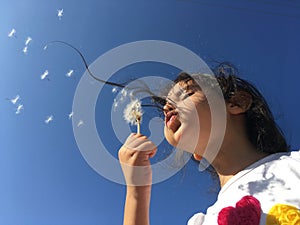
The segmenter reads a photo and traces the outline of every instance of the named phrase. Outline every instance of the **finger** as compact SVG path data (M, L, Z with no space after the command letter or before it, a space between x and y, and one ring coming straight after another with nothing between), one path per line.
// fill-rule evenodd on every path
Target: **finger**
M143 151L152 150L156 148L156 146L149 140L148 140L146 136L139 136L139 134L135 135L135 134L129 136L124 144L125 147L134 150L139 151Z
M152 142L148 140L149 141L142 142L136 149L140 151L152 151L156 149L157 148Z
M141 139L145 138L144 139L148 138L146 136L141 134L131 133L127 138L125 144L127 142L131 142L135 140Z
M157 151L157 149L153 150L149 155L149 158L153 158L155 155Z
M156 155L157 150L155 149L156 150L144 151L137 151L133 157L136 159L150 160L148 159L154 157L155 153Z
M137 138L148 138L146 136L140 133L139 134L137 133L131 133L130 137L131 136Z

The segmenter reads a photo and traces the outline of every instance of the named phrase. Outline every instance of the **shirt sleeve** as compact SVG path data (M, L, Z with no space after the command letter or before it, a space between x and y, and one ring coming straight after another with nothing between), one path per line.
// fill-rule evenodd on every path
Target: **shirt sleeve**
M300 159L300 150L295 150L291 152L291 158L292 158L299 161Z
M196 213L198 214L193 215L189 220L187 224L188 225L202 225L204 221L205 218L205 214L201 213Z

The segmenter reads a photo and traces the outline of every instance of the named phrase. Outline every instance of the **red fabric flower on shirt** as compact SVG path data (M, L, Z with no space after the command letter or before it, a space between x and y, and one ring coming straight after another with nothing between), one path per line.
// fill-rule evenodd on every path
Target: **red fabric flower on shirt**
M218 216L218 225L259 225L261 212L260 203L257 199L252 196L244 196L241 200L236 203L236 207L231 207L233 206L223 208L219 213Z

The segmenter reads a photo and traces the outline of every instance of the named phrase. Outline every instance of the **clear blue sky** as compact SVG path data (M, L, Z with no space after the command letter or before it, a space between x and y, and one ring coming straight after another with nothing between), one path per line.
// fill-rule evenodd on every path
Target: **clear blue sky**
M45 52L43 48L46 43L53 40L64 40L79 48L90 63L109 50L125 43L142 40L162 40L177 43L191 50L209 63L211 59L233 62L240 70L241 76L253 82L267 98L277 119L293 149L299 148L300 112L298 87L300 82L299 70L300 56L300 4L295 1L271 0L262 1L234 0L227 1L209 0L133 0L121 1L87 0L83 1L51 0L0 0L0 7L0 153L0 225L116 225L122 223L122 213L126 187L103 178L89 166L80 153L73 134L72 122L68 119L77 85L85 70L79 57L72 50L61 45L52 45ZM156 225L165 224L185 224L189 217L198 211L204 211L214 201L218 188L214 186L208 174L199 172L195 163L191 161L185 169L166 181L154 185L151 206L151 222ZM110 110L113 99L111 92L106 90L97 102L96 117L99 135L103 135L106 144L111 150L111 154L115 156L120 145L109 125L105 125L110 119ZM171 79L175 73L168 73L168 69L159 67L152 70L151 65L148 71L139 72L135 70L135 74L152 76L155 71ZM125 81L131 78L130 68L113 77L117 80ZM28 35L32 38L26 55L22 52ZM5 98L14 98L18 94L21 98L15 106ZM45 70L49 70L49 80L41 80L40 76ZM14 114L18 103L23 104L24 108L20 114ZM64 9L62 19L57 18L57 9ZM51 114L55 119L48 124L43 121ZM64 75L71 69L75 71L70 79ZM8 34L14 27L16 37L9 38ZM143 124L145 130L148 124Z

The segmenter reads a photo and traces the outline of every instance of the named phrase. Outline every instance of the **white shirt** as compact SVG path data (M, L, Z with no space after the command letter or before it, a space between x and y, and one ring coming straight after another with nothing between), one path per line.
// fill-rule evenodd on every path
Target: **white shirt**
M250 195L256 198L260 203L261 208L260 225L268 225L272 223L265 218L270 219L272 213L276 219L278 215L273 213L274 209L282 209L280 214L288 214L284 210L290 209L294 220L300 223L300 151L292 151L294 152L272 154L256 162L234 176L223 186L219 193L216 203L208 208L206 215L202 213L197 213L188 221L188 225L218 225L218 216L220 211L224 208L229 206L236 207L236 203L240 201L245 196ZM297 220L294 215L298 216ZM291 222L287 224L293 224Z

